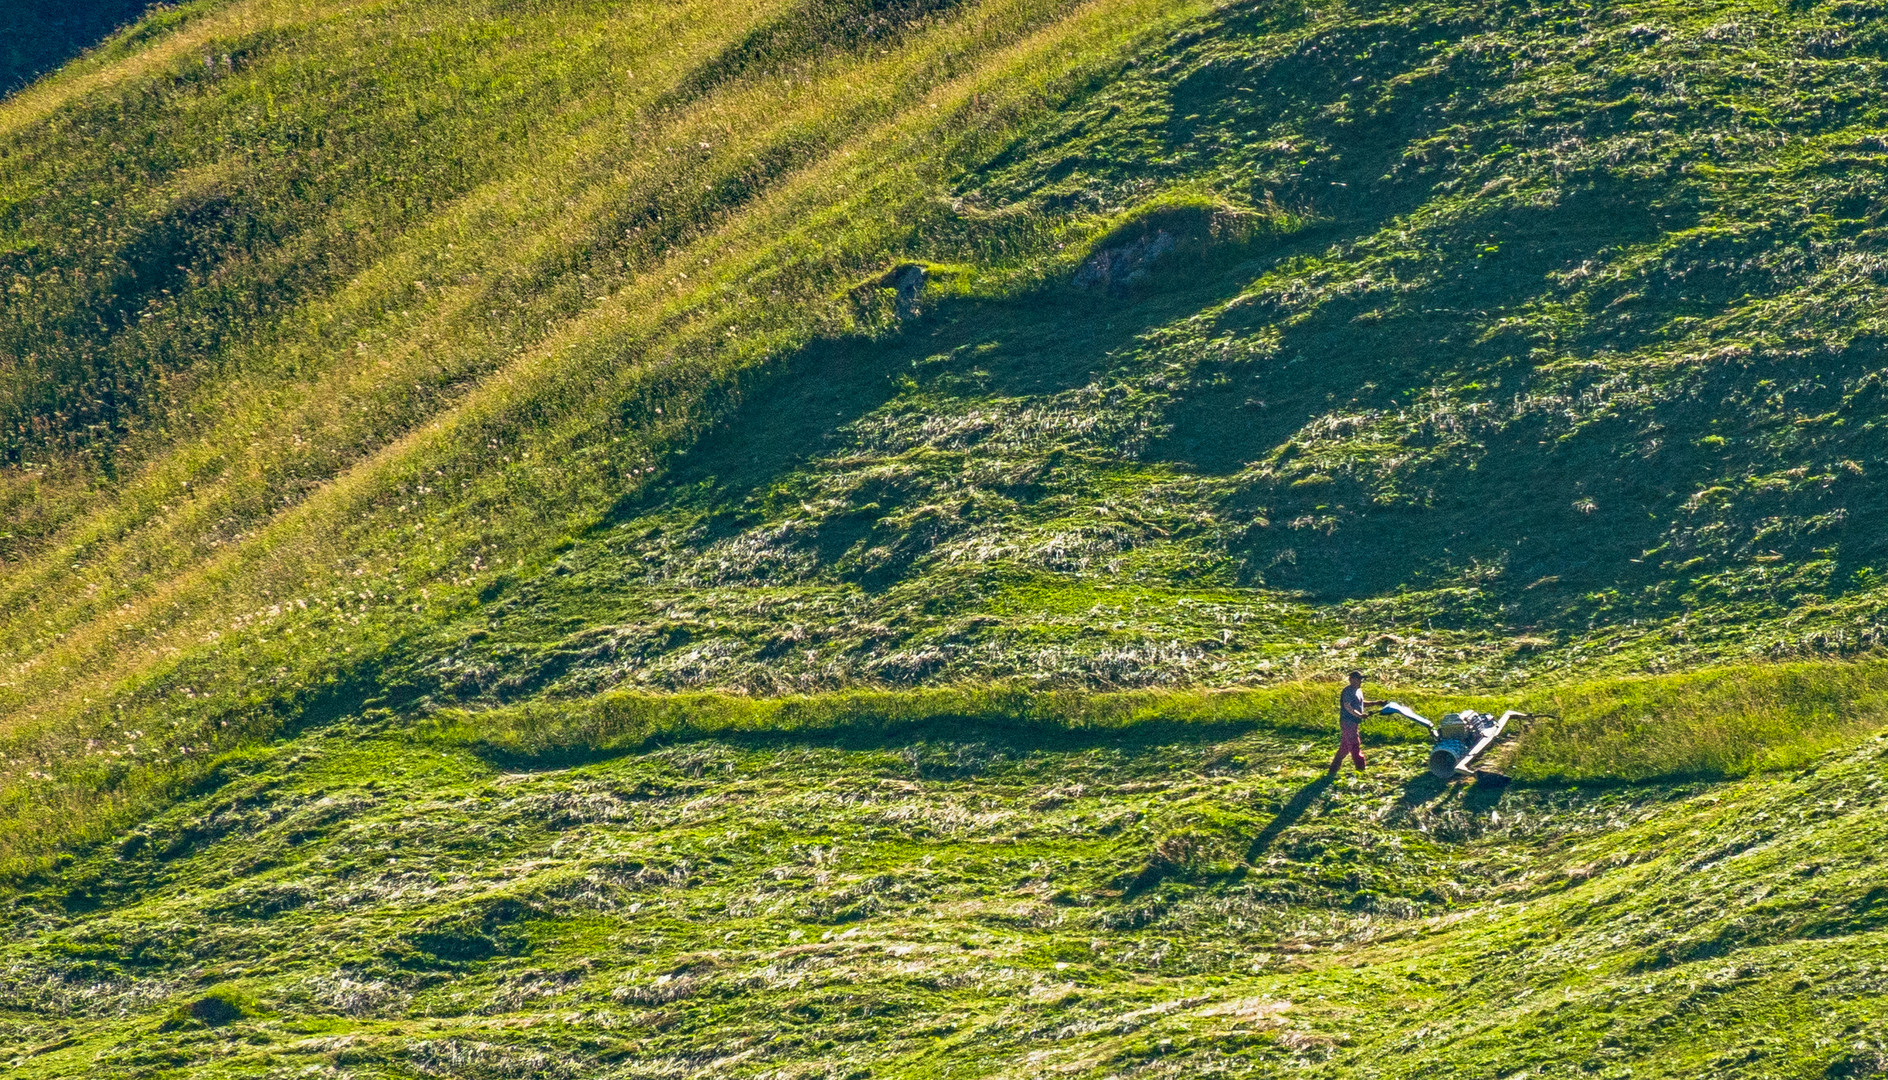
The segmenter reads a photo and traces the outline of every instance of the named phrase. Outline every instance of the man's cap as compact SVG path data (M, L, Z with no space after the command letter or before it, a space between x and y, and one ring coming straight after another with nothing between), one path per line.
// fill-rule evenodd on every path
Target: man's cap
M1347 673L1347 678L1365 678L1364 673L1360 670L1353 669Z

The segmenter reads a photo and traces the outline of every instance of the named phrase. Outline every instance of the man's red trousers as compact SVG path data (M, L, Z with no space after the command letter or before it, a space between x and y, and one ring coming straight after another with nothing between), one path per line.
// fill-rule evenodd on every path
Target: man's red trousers
M1366 765L1362 749L1359 724L1340 723L1341 738L1340 746L1329 767L1330 772L1335 773L1340 769L1345 755L1350 755L1358 771L1363 771Z

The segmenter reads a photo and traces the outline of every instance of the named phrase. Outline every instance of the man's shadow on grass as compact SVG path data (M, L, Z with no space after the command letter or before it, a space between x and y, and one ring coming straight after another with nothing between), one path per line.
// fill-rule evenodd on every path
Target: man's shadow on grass
M1250 844L1245 861L1253 865L1269 848L1285 830L1297 823L1311 806L1334 783L1335 775L1327 772L1300 788Z

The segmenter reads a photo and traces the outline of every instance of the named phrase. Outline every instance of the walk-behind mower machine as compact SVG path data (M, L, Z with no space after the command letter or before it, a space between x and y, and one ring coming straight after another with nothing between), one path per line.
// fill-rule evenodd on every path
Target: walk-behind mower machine
M1505 782L1505 777L1475 770L1472 765L1507 729L1511 721L1531 719L1534 715L1510 709L1497 717L1471 710L1447 713L1436 724L1401 703L1389 702L1379 713L1400 715L1427 728L1435 740L1428 761L1429 772L1440 780L1448 780L1473 776Z

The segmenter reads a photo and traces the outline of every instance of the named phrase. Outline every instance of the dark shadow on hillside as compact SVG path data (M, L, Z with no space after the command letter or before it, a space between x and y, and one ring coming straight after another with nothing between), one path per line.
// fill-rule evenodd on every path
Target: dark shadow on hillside
M1108 370L1115 356L1148 331L1234 296L1250 276L1253 257L1267 263L1303 250L1298 238L1263 238L1245 247L1229 246L1204 268L1165 269L1151 286L1126 299L1058 285L1015 298L947 302L909 323L891 340L822 340L783 360L742 391L740 403L708 436L671 460L665 473L618 504L604 525L616 524L661 507L696 507L708 513L704 543L730 536L764 518L762 498L778 481L815 458L843 446L846 428L904 391L900 379L918 378L949 393L1005 396L1048 395L1085 385ZM826 523L813 543L823 563L836 559L900 505L906 493L889 485L859 496L872 510Z
M1669 316L1711 316L1776 286L1759 259L1728 257L1720 240L1699 239L1674 248L1673 269L1571 297L1550 275L1586 273L1633 246L1688 231L1702 213L1698 194L1673 175L1632 178L1598 172L1565 178L1550 204L1486 198L1483 211L1434 221L1410 248L1445 260L1387 287L1338 288L1312 308L1259 300L1230 311L1217 327L1238 337L1282 327L1277 349L1259 361L1203 361L1186 396L1167 413L1173 429L1154 454L1200 471L1229 477L1270 456L1318 419L1413 410L1432 390L1486 401L1479 414L1442 416L1471 430L1458 451L1424 458L1441 433L1418 434L1390 480L1337 468L1254 478L1225 507L1252 525L1238 545L1244 583L1297 590L1324 601L1367 598L1456 580L1472 568L1482 595L1477 612L1512 626L1585 628L1593 618L1664 617L1679 610L1681 589L1647 600L1652 585L1756 560L1788 565L1832 559L1828 595L1846 592L1888 560L1888 504L1859 467L1822 488L1753 498L1687 536L1688 498L1725 477L1784 470L1802 461L1762 450L1786 444L1762 387L1789 386L1797 414L1809 418L1844 407L1872 416L1881 402L1844 403L1841 385L1863 385L1880 366L1881 344L1861 335L1837 357L1765 355L1733 363L1701 364L1666 377L1673 387L1593 417L1572 433L1550 407L1520 417L1500 414L1532 384L1542 343L1553 356L1633 349L1659 340ZM1320 128L1315 108L1357 77L1374 86L1406 67L1428 33L1374 28L1310 37L1297 50L1252 66L1204 65L1179 85L1169 139L1177 147L1207 138L1223 144L1283 116L1311 116L1308 129L1337 152L1328 168L1308 167L1280 196L1326 215L1336 233L1360 237L1433 191L1411 180L1398 156L1432 123L1427 105L1444 89L1498 78L1499 72L1414 73L1361 112ZM1543 299L1584 304L1589 322L1564 341L1505 320ZM1249 109L1228 111L1241 91L1252 91Z
M1547 414L1523 416L1476 431L1474 445L1401 470L1395 497L1383 498L1367 476L1257 478L1228 507L1254 524L1239 546L1247 582L1302 590L1324 600L1369 597L1422 586L1479 563L1478 584L1508 625L1582 627L1590 598L1635 594L1671 577L1681 563L1688 578L1753 559L1790 565L1832 558L1831 595L1888 557L1882 502L1871 475L1836 475L1823 487L1805 486L1707 508L1694 527L1687 500L1727 473L1764 474L1794 461L1761 460L1762 433L1744 439L1746 461L1708 446L1725 432L1724 409L1765 383L1745 365L1690 372L1688 391L1668 401L1592 421L1569 435ZM1246 427L1260 430L1254 442L1281 441L1310 418L1334 409L1392 408L1399 387L1421 387L1426 376L1449 362L1424 350L1447 336L1426 336L1414 321L1393 326L1404 360L1372 362L1372 355L1393 356L1389 340L1352 332L1343 348L1334 329L1316 344L1289 340L1287 358L1260 378L1278 389L1265 403L1283 416L1258 422L1221 396L1201 395L1176 422L1202 440ZM1836 384L1865 365L1830 372L1828 359L1764 363L1765 379ZM1495 356L1459 367L1506 390L1524 385L1528 371L1519 356ZM1678 611L1684 593L1673 589L1655 609L1623 614L1662 616ZM1304 363L1316 348L1325 361ZM1321 322L1344 322L1342 311Z
M839 512L802 516L803 498L824 499L816 459L843 453L870 437L853 426L903 393L934 394L953 399L1048 396L1102 379L1143 334L1236 296L1255 272L1325 241L1294 235L1217 244L1183 266L1165 265L1126 296L1059 283L1013 298L933 301L886 338L821 339L750 374L730 396L731 405L704 437L664 459L661 471L602 515L581 547L535 577L508 585L504 602L490 612L525 636L546 637L534 614L568 605L603 623L614 616L590 616L610 594L626 595L642 585L641 542L616 543L611 539L649 529L683 566L716 544L788 518L803 518L763 542L811 560L812 573L880 592L903 584L949 522L929 532L900 515L936 502L933 474L881 469L841 494L849 504ZM495 692L501 701L526 697L592 660L593 645L512 652L511 669ZM1037 473L994 485L1003 497L1025 505L1057 494ZM407 666L413 693L461 698L463 690L434 686L421 658ZM685 646L688 638L671 636L650 647L665 651ZM562 639L578 628L567 620L551 636ZM861 566L861 552L885 553L875 563ZM1056 454L1044 454L1042 474L1056 467ZM764 581L763 571L734 582ZM804 571L797 565L781 583Z
M1233 474L1267 455L1316 418L1333 410L1396 409L1407 404L1403 391L1429 388L1438 374L1456 367L1484 382L1520 385L1529 367L1526 350L1510 342L1478 347L1463 340L1475 321L1519 307L1539 295L1546 273L1582 265L1607 249L1657 236L1666 223L1641 205L1649 193L1625 184L1608 184L1573 193L1551 210L1515 208L1457 224L1456 246L1469 253L1489 236L1501 235L1507 248L1497 266L1468 255L1469 271L1392 301L1378 294L1329 299L1282 336L1274 359L1224 370L1224 382L1199 386L1169 414L1175 434L1159 448L1162 455L1209 473ZM1245 334L1286 321L1289 313L1262 301L1236 310L1220 322L1224 328Z
M1407 146L1435 133L1435 107L1473 73L1426 69L1436 44L1467 32L1467 26L1422 24L1316 34L1286 51L1187 60L1176 81L1147 80L1139 92L1165 98L1164 126L1148 131L1145 118L1121 118L1122 136L1154 135L1166 149L1148 160L1105 154L1116 112L1089 114L1071 103L1068 121L1023 139L977 172L1000 185L988 198L1016 199L1080 173L1120 181L1161 161L1209 160L1233 151L1294 180L1285 189L1247 192L1253 204L1273 198L1318 223L1303 232L1210 251L1205 259L1170 259L1149 287L1125 297L1058 284L1016 299L948 301L887 340L820 341L750 377L725 420L607 515L603 530L657 512L698 512L687 546L696 552L782 515L783 484L812 459L846 445L847 427L917 382L956 395L1049 395L1093 381L1142 333L1223 303L1281 260L1369 237L1430 197L1433 180L1398 168ZM1214 371L1206 358L1170 415L1174 432L1149 454L1209 473L1230 474L1374 379L1385 396L1403 384L1425 385L1456 356L1462 313L1521 302L1538 289L1542 275L1663 228L1639 189L1601 185L1550 211L1514 210L1501 220L1462 222L1464 241L1479 252L1488 231L1517 234L1501 266L1471 260L1475 274L1442 279L1402 321L1359 321L1356 305L1335 301L1292 329L1266 370ZM1462 558L1461 525L1424 509L1411 514L1418 534L1404 544L1396 527L1291 551L1276 533L1255 532L1239 548L1249 580L1329 596L1377 595ZM802 555L872 591L895 586L946 528L897 518L932 501L933 492L893 470L848 494L851 508L764 543ZM868 8L888 26L921 20L945 0L808 0L734 44L693 78L694 92L807 55L806 49L852 47L827 24ZM1301 10L1254 2L1219 12L1220 34L1256 38L1302 21ZM1250 303L1221 319L1226 330L1246 334L1278 324L1283 313ZM1233 514L1287 518L1280 493L1256 488L1234 501ZM1324 107L1354 94L1357 79L1376 80L1369 106L1336 116ZM1324 148L1307 160L1275 134L1300 125ZM1025 504L1043 495L1026 479L999 494Z
M1480 411L1440 414L1468 432L1450 453L1422 455L1441 436L1418 433L1391 480L1371 471L1285 469L1275 476L1255 475L1226 507L1253 524L1239 544L1245 582L1299 590L1324 600L1370 597L1444 581L1472 567L1488 603L1508 625L1583 627L1595 602L1669 581L1680 563L1691 577L1753 559L1790 566L1833 556L1832 594L1888 555L1874 477L1858 469L1763 496L1726 496L1702 518L1687 500L1728 476L1779 471L1799 459L1768 453L1775 429L1789 423L1760 398L1765 386L1790 385L1801 416L1860 408L1843 401L1839 388L1879 368L1879 345L1859 340L1834 358L1765 357L1732 363L1704 364L1665 376L1673 385L1585 420L1573 431L1552 408L1508 411L1535 377L1529 339L1486 331L1542 294L1546 275L1683 226L1688 212L1659 207L1660 187L1594 183L1567 195L1553 210L1503 210L1459 223L1449 243L1467 252L1484 236L1502 236L1502 252L1486 260L1463 258L1463 271L1393 297L1380 293L1332 299L1288 328L1271 358L1201 372L1193 393L1169 414L1175 426L1163 456L1209 472L1233 474L1275 451L1320 417L1367 414L1395 417L1432 390L1466 386ZM1254 302L1225 322L1236 333L1281 324L1285 313ZM1659 616L1676 612L1682 592L1672 591L1652 609L1625 613Z
M1320 795L1330 788L1336 776L1326 772L1299 789L1249 845L1245 858L1248 864L1253 863L1268 850L1284 831L1297 823Z
M1573 440L1560 439L1544 413L1483 430L1460 452L1400 468L1394 497L1382 497L1369 473L1308 476L1304 471L1250 481L1227 507L1254 524L1239 547L1246 581L1303 591L1323 599L1362 598L1427 584L1478 563L1506 576L1500 598L1521 623L1553 622L1568 593L1603 587L1633 588L1658 576L1658 566L1638 561L1669 525L1668 509L1704 479L1687 445L1664 446L1659 469L1621 468L1621 453L1637 444L1630 420L1594 423ZM1463 269L1396 298L1376 293L1328 300L1284 333L1271 359L1218 371L1169 415L1175 427L1165 455L1209 472L1231 474L1272 453L1322 416L1374 412L1393 416L1441 381L1498 389L1497 401L1524 390L1531 377L1530 342L1476 333L1540 295L1546 274L1602 258L1604 252L1651 238L1681 223L1647 207L1656 193L1626 184L1595 183L1542 210L1508 208L1456 223L1445 242L1462 252ZM1248 332L1283 321L1284 312L1256 302L1239 310L1227 329ZM1467 254L1491 236L1503 237L1501 254L1486 259Z
M10 95L104 40L119 28L135 22L156 0L8 0L0 6L0 95Z
M1218 327L1240 337L1282 326L1277 349L1259 362L1203 360L1168 416L1173 428L1151 455L1203 472L1230 477L1275 451L1321 416L1405 409L1425 390L1464 384L1499 388L1498 402L1526 389L1538 339L1493 328L1549 290L1549 275L1604 262L1610 253L1686 228L1697 220L1696 200L1668 177L1633 180L1597 172L1565 182L1551 206L1489 198L1482 214L1449 218L1426 238L1451 265L1411 275L1418 288L1339 290L1308 312L1259 300L1228 312ZM1248 485L1226 508L1255 524L1238 547L1245 582L1298 590L1326 600L1372 597L1444 579L1474 564L1503 568L1504 621L1543 625L1583 616L1569 602L1590 590L1641 587L1661 572L1640 556L1657 545L1674 503L1695 490L1705 464L1679 439L1653 443L1661 457L1654 469L1621 468L1639 443L1627 422L1594 425L1570 446L1537 419L1510 424L1468 454L1405 468L1390 499L1348 476L1293 487L1303 472ZM1264 194L1322 217L1333 245L1369 236L1434 195L1434 179L1404 152L1434 131L1438 105L1467 86L1500 82L1499 65L1425 69L1422 58L1467 27L1427 23L1343 28L1309 36L1287 51L1200 64L1173 87L1165 140L1175 155L1236 152L1285 182ZM1713 310L1764 283L1741 279L1711 285L1684 279L1685 292L1659 301ZM1616 319L1614 336L1592 347L1628 347L1653 324ZM1276 14L1265 4L1228 13L1268 27ZM1271 132L1296 128L1309 140L1277 147ZM1372 89L1342 111L1325 107L1352 94L1359 81ZM1714 409L1722 399L1706 392L1692 399ZM1641 301L1608 295L1594 303Z
M1412 209L1430 194L1430 184L1399 167L1410 144L1433 133L1438 107L1461 92L1464 72L1445 79L1424 69L1426 55L1470 32L1470 23L1446 21L1336 28L1303 38L1285 52L1259 51L1242 57L1216 55L1196 66L1172 88L1165 138L1173 153L1219 153L1238 145L1241 157L1272 166L1263 187L1282 205L1308 208L1350 232L1361 224L1386 222ZM1257 35L1276 31L1302 20L1301 9L1262 1L1225 13L1226 31ZM1279 142L1279 131L1298 136ZM1362 96L1357 93L1360 83L1370 87Z
M1461 452L1423 461L1418 443L1387 492L1353 476L1308 477L1309 469L1250 484L1226 508L1254 524L1239 546L1245 582L1301 591L1323 600L1363 598L1448 581L1475 566L1488 612L1511 625L1584 627L1609 596L1634 596L1674 575L1671 566L1702 556L1706 567L1759 557L1788 565L1834 555L1833 594L1888 559L1880 497L1797 495L1785 514L1754 506L1727 530L1705 531L1691 551L1667 541L1687 497L1727 472L1724 453L1699 450L1707 436L1736 435L1711 426L1766 381L1831 400L1799 407L1805 417L1838 404L1829 388L1879 369L1861 355L1879 350L1859 337L1840 361L1770 357L1739 365L1701 365L1680 377L1696 384L1666 400L1587 424L1572 438L1545 413L1477 427ZM1154 455L1205 472L1229 477L1269 455L1319 417L1408 409L1428 390L1483 392L1495 411L1528 389L1543 335L1502 321L1557 289L1549 275L1582 271L1656 237L1682 234L1699 220L1699 195L1675 174L1633 177L1596 171L1562 178L1552 202L1486 197L1482 212L1433 221L1412 252L1445 260L1432 270L1420 255L1396 288L1337 289L1312 309L1255 302L1231 311L1218 327L1237 336L1283 327L1277 350L1258 362L1203 360ZM1446 71L1422 65L1436 44L1466 33L1466 24L1371 25L1311 34L1283 52L1225 55L1195 66L1172 87L1164 140L1179 161L1235 153L1283 205L1306 208L1325 220L1334 244L1364 236L1435 195L1438 174L1404 152L1435 131L1437 104L1469 87L1498 85L1507 76L1498 60L1460 57ZM1676 270L1594 290L1584 298L1591 324L1549 350L1559 354L1633 349L1658 339L1667 316L1715 316L1743 297L1772 292L1771 270L1707 237L1675 249ZM1459 148L1461 161L1497 152L1498 124ZM1268 28L1276 13L1255 3L1224 15ZM1676 592L1656 609L1607 615L1670 615ZM1756 474L1798 463L1772 459L1747 469ZM1307 137L1278 146L1273 133L1292 129Z
M735 412L664 475L617 507L612 524L659 506L695 505L710 514L703 540L712 543L760 521L759 513L730 510L838 442L842 428L893 398L900 375L953 383L955 390L1000 395L1046 395L1083 385L1107 370L1114 355L1147 331L1225 302L1278 262L1370 235L1427 198L1427 182L1390 174L1409 141L1431 133L1434 106L1452 90L1446 79L1398 81L1394 91L1351 120L1317 127L1330 153L1279 197L1313 225L1294 233L1216 245L1168 258L1147 283L1128 292L1054 285L1018 298L949 302L909 324L891 341L822 341L779 363L744 390ZM1247 65L1206 62L1191 74L1155 91L1168 97L1163 157L1223 154L1235 141L1257 159L1298 152L1273 148L1265 126L1319 110L1351 92L1356 64L1314 41L1282 58L1253 58ZM864 42L870 19L836 36L827 23L868 9L890 34L942 10L949 0L808 0L735 44L690 79L691 93L807 55L810 48L849 48ZM1095 150L1108 142L1109 118L1092 123L1070 102L1070 122L1020 140L975 174L994 179L1031 160L1055 163L1040 175L983 196L1012 201L1078 171L1117 182L1146 171L1151 162L1116 160ZM827 566L865 539L909 494L888 483L856 500L874 509L824 524L811 546ZM1370 65L1387 80L1422 62L1425 48L1463 32L1463 27L1426 26L1400 30L1374 28ZM1217 14L1225 34L1260 36L1302 23L1302 9L1252 2ZM1180 458L1195 466L1237 459L1253 431L1243 416L1239 434ZM897 581L902 565L881 566L861 584L879 588ZM1203 428L1182 418L1173 443L1198 442ZM1247 192L1254 205L1271 199L1272 191Z

